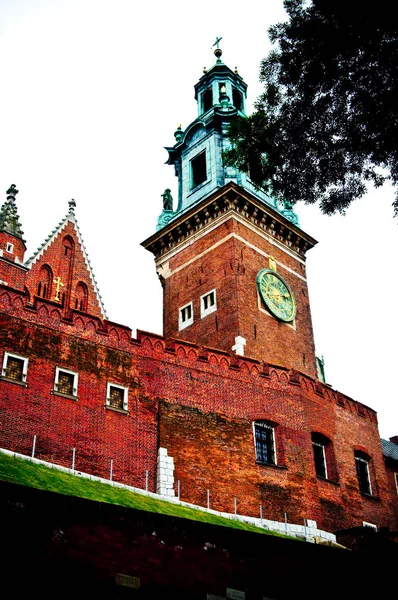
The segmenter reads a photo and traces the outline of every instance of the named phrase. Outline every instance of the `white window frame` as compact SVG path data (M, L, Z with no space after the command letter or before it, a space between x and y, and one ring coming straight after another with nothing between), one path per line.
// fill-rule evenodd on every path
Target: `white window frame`
M376 531L378 530L377 525L369 522L363 521L363 527L368 527Z
M13 244L9 242L7 242L6 245L6 251L11 254L13 254L14 248L14 244Z
M212 313L216 311L217 311L217 305L216 290L214 289L206 293L200 297L201 317L202 318L203 318ZM213 304L208 306L209 307L205 308L205 299L211 297L212 294L213 296Z
M128 411L128 387L122 386L113 382L107 382L106 402L106 406L113 410L121 410L111 406L110 401L110 391L112 387L117 388L123 390L123 411Z
M13 381L21 383L26 383L29 359L9 352L5 352L3 358L2 373L2 377L6 378L9 381ZM8 357L14 358L23 361L22 380L15 380L7 377L6 372Z
M60 372L63 372L74 376L73 385L73 392L72 396L77 397L78 383L78 373L72 371L66 368L60 367L56 367L54 385L54 391L60 394L67 395L69 396L69 394L63 394L65 393L59 391L58 389L59 377Z
M193 307L193 303L191 302L179 308L178 325L179 331L193 324L194 316ZM183 315L185 310L190 307L191 311L191 316L183 321Z

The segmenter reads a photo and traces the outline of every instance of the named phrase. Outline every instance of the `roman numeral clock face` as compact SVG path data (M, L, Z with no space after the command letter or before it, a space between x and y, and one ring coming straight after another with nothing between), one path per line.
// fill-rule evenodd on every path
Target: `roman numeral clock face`
M262 269L257 275L256 282L260 296L271 313L280 320L285 322L289 322L293 320L296 314L296 304L293 292L288 284L281 276L271 269Z

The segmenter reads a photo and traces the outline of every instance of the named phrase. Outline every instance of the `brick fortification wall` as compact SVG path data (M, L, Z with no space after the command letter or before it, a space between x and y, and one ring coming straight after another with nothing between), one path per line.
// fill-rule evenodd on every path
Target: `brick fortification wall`
M111 460L114 480L144 488L147 471L150 491L156 491L156 459L158 447L165 447L174 459L176 481L180 481L181 499L206 506L209 489L211 507L233 512L236 497L238 513L258 516L262 504L264 518L282 520L286 512L289 521L301 523L304 518L316 520L320 528L331 530L361 524L363 520L395 528L392 513L393 498L389 491L374 411L298 372L178 341L168 343L161 337L139 331L135 340L128 328L73 312L70 319L64 319L50 303L36 298L36 305L27 307L23 293L3 288L0 294L1 319L0 326L1 361L5 351L29 358L26 385L0 379L0 446L26 454L31 454L34 435L36 439L35 457L70 467L75 448L75 469L109 478ZM257 465L253 437L252 421L267 419L275 425L277 466ZM310 431L328 436L333 443L334 481L320 480L315 474ZM354 450L364 450L371 458L372 498L359 494L354 457ZM55 367L67 368L79 374L77 400L54 394ZM129 388L128 414L111 411L105 405L107 381Z
M258 600L265 597L277 600L294 598L298 595L307 599L375 598L386 595L394 584L397 550L392 547L384 548L378 545L361 552L312 544L192 521L49 493L0 482L0 505L1 541L3 553L2 568L17 598L36 596L54 599L54 591L62 587L62 597L84 598L91 597L112 600L127 598L152 598L203 599L209 594L225 598L227 588L244 592L246 600ZM339 574L325 579L325 565L329 572ZM372 572L370 579L358 574ZM134 589L125 585L129 583L138 586ZM311 573L304 577L310 565Z

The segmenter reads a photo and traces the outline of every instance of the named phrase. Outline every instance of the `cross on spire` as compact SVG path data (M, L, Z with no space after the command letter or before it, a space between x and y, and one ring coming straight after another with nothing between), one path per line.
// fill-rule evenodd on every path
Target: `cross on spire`
M212 49L215 45L218 50L219 46L219 43L222 39L222 37L216 37L216 41L215 42L212 46Z

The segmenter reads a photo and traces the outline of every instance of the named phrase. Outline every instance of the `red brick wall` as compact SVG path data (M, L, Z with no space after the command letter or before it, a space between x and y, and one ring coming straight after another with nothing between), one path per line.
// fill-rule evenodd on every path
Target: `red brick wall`
M178 253L170 258L167 268L173 273L164 280L164 332L166 337L174 337L221 349L230 352L237 336L243 336L247 342L244 355L257 359L297 369L316 378L315 351L306 279L305 266L301 259L265 234L259 235L232 217L215 229L182 248ZM269 268L268 256L272 255L277 262L277 270L292 288L297 302L297 315L294 326L279 321L270 314L259 298L256 283L257 273L264 268ZM200 317L200 296L215 288L217 296L217 311L203 318ZM178 318L179 308L193 301L194 324L178 331Z
M393 528L398 524L392 513L393 499L385 471L375 412L365 406L359 415L357 403L297 372L204 349L193 344L168 343L158 336L139 332L136 341L128 328L72 313L73 322L64 320L56 311L48 313L48 302L38 300L36 308L23 308L25 296L9 290L0 293L0 361L5 350L29 358L27 387L0 379L0 446L30 455L34 435L38 436L35 456L71 467L72 449L76 448L76 469L108 478L112 458L115 480L140 487L145 487L145 470L149 471L150 490L155 490L157 446L166 447L175 462L175 481L181 481L181 499L206 505L208 488L213 506L231 513L235 496L239 512L258 516L261 503L264 517L283 520L285 511L290 522L302 522L303 518L315 519L321 528L332 530L368 521ZM266 418L276 424L278 468L256 464L251 421ZM316 478L312 453L311 432L322 433L333 443L338 481L333 483ZM371 472L374 497L368 498L359 494L354 457L354 449L363 449L371 458ZM79 374L78 401L53 394L56 366L69 369ZM105 408L106 381L129 387L129 415L116 413Z

